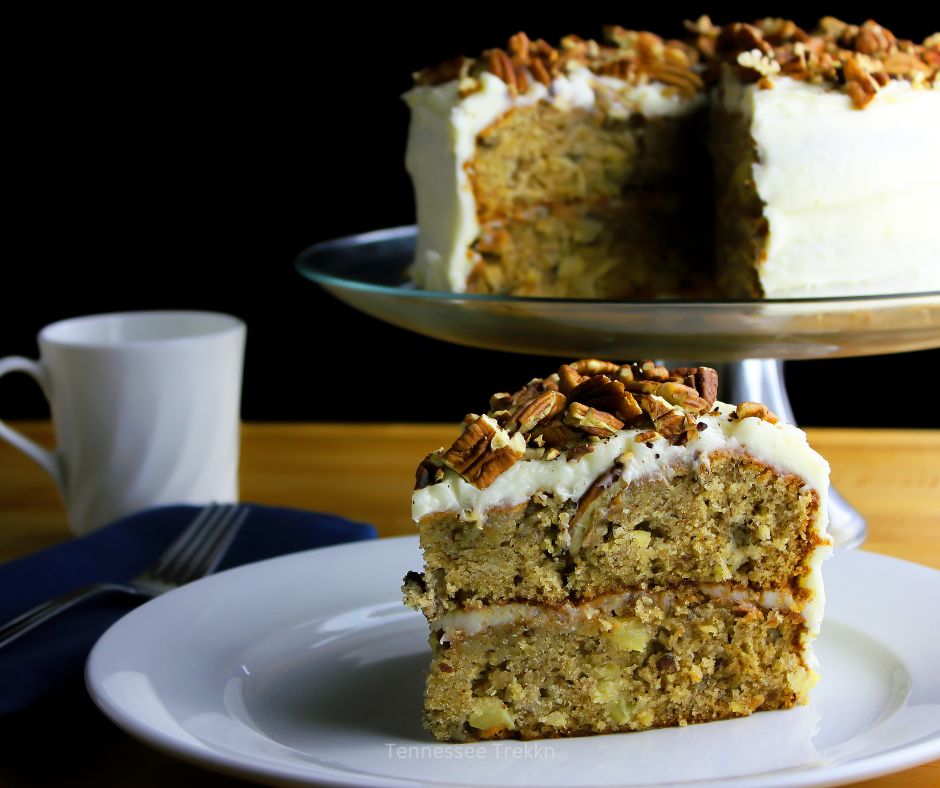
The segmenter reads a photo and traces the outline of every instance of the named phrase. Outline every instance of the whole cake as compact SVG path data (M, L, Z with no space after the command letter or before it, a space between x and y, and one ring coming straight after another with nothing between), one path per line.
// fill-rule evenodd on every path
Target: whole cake
M406 162L415 190L419 226L413 277L425 289L611 299L662 297L797 297L940 290L940 242L932 215L940 198L940 76L940 34L919 43L901 40L871 20L858 27L825 17L811 33L782 18L715 26L705 17L688 24L687 40L671 42L651 33L608 27L603 43L568 35L557 47L516 34L504 49L489 49L476 58L458 58L416 74L416 86L404 96L412 111Z
M454 445L432 453L419 465L411 509L419 527L425 570L408 574L403 587L406 603L424 613L429 623L432 654L426 685L425 726L441 741L582 735L702 722L803 704L816 678L811 642L819 630L824 600L819 566L831 549L827 531L828 466L796 427L782 424L760 403L716 403L717 373L708 367L666 369L649 362L622 365L581 359L512 393L494 394L486 414L468 414Z

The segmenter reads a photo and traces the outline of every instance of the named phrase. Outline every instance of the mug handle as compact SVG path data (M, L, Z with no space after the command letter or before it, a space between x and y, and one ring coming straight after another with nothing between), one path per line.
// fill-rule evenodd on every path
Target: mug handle
M63 490L63 478L58 457L55 452L49 451L11 428L0 419L0 437L19 449L45 469L53 478L60 490ZM48 398L47 377L41 366L34 361L20 356L10 356L0 360L0 377L10 372L20 371L29 375L35 379L43 393Z

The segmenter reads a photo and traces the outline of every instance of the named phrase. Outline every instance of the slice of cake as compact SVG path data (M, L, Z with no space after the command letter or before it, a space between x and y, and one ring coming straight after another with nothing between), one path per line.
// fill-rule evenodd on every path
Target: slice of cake
M414 278L427 289L530 295L649 297L687 287L688 261L702 254L696 228L703 232L712 218L706 177L693 177L703 168L705 104L702 79L697 72L698 53L692 46L646 33L609 28L605 44L568 35L557 48L517 33L504 49L487 50L477 59L460 58L416 74L417 86L404 96L412 111L406 162L414 184L418 217L418 235Z
M433 656L426 680L425 725L443 741L581 735L703 722L805 703L815 677L811 642L818 632L824 603L819 565L831 549L826 530L828 464L808 446L803 431L780 423L763 405L716 403L717 373L704 367L667 370L650 362L623 365L582 359L515 392L494 394L487 414L469 414L454 445L432 453L420 464L412 504L425 562L423 573L410 572L404 584L405 602L426 614Z
M419 235L412 276L425 289L521 295L631 299L658 297L775 297L830 296L940 290L940 234L934 232L933 214L940 199L940 34L917 44L899 39L872 21L858 27L825 17L811 34L782 18L715 26L705 17L688 25L688 41L666 41L651 33L608 28L604 43L569 36L556 48L518 33L506 46L418 72L416 87L404 96L412 111L406 161L415 189Z

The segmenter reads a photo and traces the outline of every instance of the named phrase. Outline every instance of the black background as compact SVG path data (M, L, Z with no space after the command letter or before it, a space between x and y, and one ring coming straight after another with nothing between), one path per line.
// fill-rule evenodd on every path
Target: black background
M249 323L243 415L248 420L454 420L485 405L489 394L551 371L560 359L517 356L451 346L379 323L340 304L295 273L292 262L300 250L318 240L415 221L411 187L402 163L408 116L399 96L409 87L411 71L457 54L501 44L518 29L555 41L568 31L596 37L606 21L680 36L682 20L709 10L717 22L781 14L782 5L759 4L566 4L563 14L528 4L385 5L380 11L352 2L317 13L262 9L199 14L138 5L130 12L44 12L12 22L6 31L13 49L4 116L7 208L0 308L0 354L36 355L35 334L47 322L79 314L145 308L200 308L232 312ZM882 357L789 363L786 373L798 421L807 425L940 426L935 409L918 405L911 392L940 365L940 351ZM872 15L900 36L921 39L939 25L910 4L878 5L835 3L795 16L806 27L827 12L857 23ZM41 417L48 412L33 384L20 375L0 381L0 416Z

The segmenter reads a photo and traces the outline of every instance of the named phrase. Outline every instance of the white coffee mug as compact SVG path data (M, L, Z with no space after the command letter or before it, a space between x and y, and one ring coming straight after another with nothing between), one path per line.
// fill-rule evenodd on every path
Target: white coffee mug
M106 314L69 319L44 327L39 334L40 362L14 356L0 359L0 375L19 370L35 378L49 401L58 446L51 452L0 422L0 436L29 455L52 475L64 499L73 533L85 534L126 514L163 504L237 501L241 386L246 327L240 319L220 313L187 311L155 311Z

